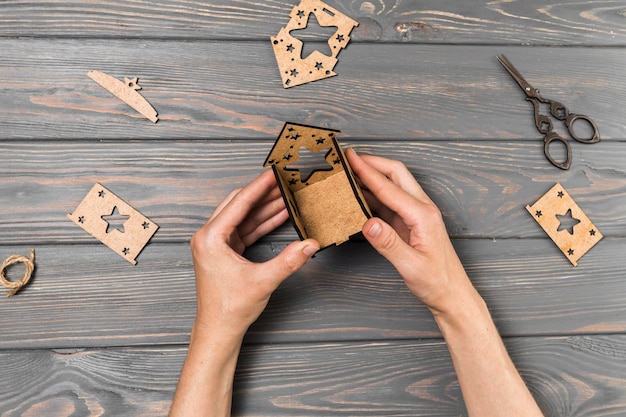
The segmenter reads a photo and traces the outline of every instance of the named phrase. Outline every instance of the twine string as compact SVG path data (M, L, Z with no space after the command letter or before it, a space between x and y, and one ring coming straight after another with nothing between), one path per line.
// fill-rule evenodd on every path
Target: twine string
M11 297L17 293L20 289L28 283L34 270L34 265L35 253L34 249L30 249L30 259L27 258L21 255L13 255L4 260L0 272L0 281L4 287L9 289L6 297ZM25 267L25 272L22 278L17 281L9 281L5 274L5 270L12 265L17 263L23 263Z

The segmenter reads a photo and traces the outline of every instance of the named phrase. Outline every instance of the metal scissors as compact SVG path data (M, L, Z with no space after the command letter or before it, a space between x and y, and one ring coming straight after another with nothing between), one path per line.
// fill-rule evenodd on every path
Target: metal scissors
M571 147L567 140L554 131L552 122L548 116L539 113L539 109L540 103L546 104L550 106L550 114L558 120L563 121L570 136L577 141L586 144L592 144L600 141L599 131L596 125L592 119L584 115L571 113L562 103L555 101L543 98L538 90L533 87L526 81L505 56L501 54L497 58L498 60L522 89L526 95L526 99L532 103L534 108L534 119L537 130L544 135L544 152L547 159L555 166L564 170L568 169L571 163ZM550 154L550 144L555 141L562 143L565 148L567 154L566 159L562 162L556 161ZM592 130L592 137L581 137L576 134L573 128L574 123L578 120L584 120L589 124Z

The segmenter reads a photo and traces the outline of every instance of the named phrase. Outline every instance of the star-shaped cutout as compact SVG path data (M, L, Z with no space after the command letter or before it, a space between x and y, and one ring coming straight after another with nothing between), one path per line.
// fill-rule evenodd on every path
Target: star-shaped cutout
M336 38L337 41L339 42L343 42L344 38L344 36L340 34L338 34Z
M109 233L111 229L112 230L117 230L124 234L125 231L124 226L125 222L131 217L127 215L122 215L119 211L117 207L114 207L112 213L109 215L104 215L100 217L106 222L107 226L105 233Z
M318 138L316 141L317 144L323 144L325 142L325 138Z
M286 160L290 160L292 157L293 156L289 153L288 153L284 155L283 154L283 159Z
M564 193L563 191L559 191L557 194L557 195L559 198L563 198L564 197Z
M318 71L319 70L323 69L323 64L320 62L316 62L315 67Z
M148 222L143 222L142 226L143 228L144 229L148 229L150 225Z
M78 218L78 222L82 224L84 223L84 216L79 216Z
M590 236L594 236L596 235L596 231L593 229L592 228L589 232Z
M567 250L569 251L567 251L570 256L572 256L574 254L574 250L571 248L569 249Z
M131 79L125 77L125 82L127 86L135 90L141 90L141 86L139 86L138 81L138 77L135 77Z
M541 217L542 216L542 212L541 210L537 210L535 214L537 217Z
M298 10L297 15L297 16L301 18L305 16L305 14L303 10Z
M314 13L310 13L306 18L307 20L305 25L300 24L300 28L290 31L291 35L300 40L302 44L301 58L306 59L310 54L316 50L329 57L333 55L333 51L329 44L334 35L337 33L338 27L336 26L324 26L320 25L318 20ZM313 40L316 42L309 42Z
M295 48L294 48L292 44L288 44L290 45L287 45L286 50L289 52L293 52Z
M104 190L102 190L98 192L98 197L103 198L105 197L106 193Z
M572 217L571 209L568 209L567 213L563 215L556 215L556 216L560 223L557 231L567 230L571 236L574 234L574 228L580 221L580 220Z
M314 173L321 171L332 171L333 168L326 159L331 150L330 148L314 152L310 150L307 147L301 146L298 152L298 159L285 168L288 171L298 171L300 175L300 180L302 183L306 183Z
M293 69L290 71L290 75L293 77L295 77L299 74L298 73L297 69Z
M128 248L124 248L122 252L125 255L129 255L130 253L130 249Z

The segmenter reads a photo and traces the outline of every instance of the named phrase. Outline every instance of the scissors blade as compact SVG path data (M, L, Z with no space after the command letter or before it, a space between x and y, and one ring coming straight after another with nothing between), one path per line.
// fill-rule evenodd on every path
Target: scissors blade
M538 91L529 84L522 76L506 57L503 53L497 56L498 60L511 76L517 83L527 96L533 98L539 98Z

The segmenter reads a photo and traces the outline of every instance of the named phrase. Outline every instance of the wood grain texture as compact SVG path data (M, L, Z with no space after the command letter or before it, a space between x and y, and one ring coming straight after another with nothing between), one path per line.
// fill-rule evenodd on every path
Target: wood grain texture
M0 298L0 416L166 416L184 357L195 312L195 290L188 239L229 190L247 183L262 170L261 165L285 121L341 130L341 146L355 145L359 151L402 160L440 207L457 250L471 278L489 306L513 358L547 416L600 417L626 415L626 287L622 260L626 247L626 86L622 72L626 65L626 6L623 1L468 0L463 2L432 0L325 0L360 23L335 68L338 76L284 91L269 40L286 22L296 0L178 0L36 1L8 0L0 5L0 259L35 248L37 266L31 283L12 299ZM281 285L264 313L247 335L236 375L234 416L466 416L448 351L429 312L410 294L392 267L362 241L324 251ZM132 266L65 219L95 182L101 182L162 227ZM503 52L542 94L596 120L603 141L591 147L572 142L573 167L562 172L546 162L529 104L494 57ZM606 237L573 268L524 209L559 181ZM86 77L89 70L103 70L119 79L139 77L143 95L160 114L155 126ZM286 224L247 251L253 261L274 257L297 234ZM324 39L314 28L306 39L308 45L319 46ZM9 278L20 278L19 268L13 268Z
M243 349L236 375L233 415L240 416L461 416L466 415L460 391L445 344L440 340L428 341L409 340L396 342L337 343L318 344L254 345ZM122 348L78 350L9 350L0 352L0 413L3 417L24 416L68 416L125 415L153 417L166 415L186 351L186 347L159 347L155 348ZM549 338L512 338L505 343L527 383L547 416L598 417L623 415L626 411L626 340L624 336L578 336Z
M195 286L189 250L185 244L157 244L148 246L139 257L137 266L132 266L103 245L37 246L37 265L31 283L10 299L0 298L0 348L61 348L186 343L195 314ZM543 239L477 240L461 240L454 243L473 282L486 301L501 332L507 335L584 334L604 332L614 333L626 331L626 285L621 264L611 259L619 259L626 250L626 239L605 239L581 259L578 267L572 267L550 240ZM355 242L321 252L300 271L284 282L272 298L268 308L247 335L246 343L275 343L304 341L387 340L420 337L439 337L439 332L429 312L406 288L394 269L364 242ZM260 261L274 257L286 244L266 243L253 247L248 254L251 260ZM2 247L6 253L28 253L25 247Z
M551 48L369 44L354 44L343 51L335 70L338 76L285 90L281 83L270 42L164 41L77 39L0 39L0 60L4 63L0 75L0 138L17 140L92 139L273 139L286 121L342 130L344 137L373 140L484 139L536 140L541 137L535 129L531 106L517 86L494 57L503 52L543 95L564 102L572 111L588 115L595 120L603 140L625 140L626 90L620 68L626 67L626 55L618 48L564 48L556 59ZM88 78L87 71L100 69L117 78L139 77L143 95L159 113L160 121L154 125Z
M3 211L0 221L0 244L93 243L93 239L64 216L73 212L89 189L98 181L161 227L152 242L185 242L201 226L217 204L233 189L246 184L263 170L261 166L275 141L273 137L265 141L120 141L100 143L77 141L10 142L0 143L0 154L5 155L0 172L0 201ZM573 164L569 171L559 170L548 163L543 154L541 141L403 141L357 142L343 138L343 131L339 138L343 147L352 145L362 153L369 153L403 161L442 210L450 234L457 238L547 238L525 210L525 205L533 203L557 182L561 183L604 235L611 237L626 237L626 159L626 142L607 141L592 145L573 144ZM290 224L269 236L274 241L294 240L295 234Z
M354 33L354 41L466 44L577 45L622 45L626 43L625 9L623 3L600 0L582 2L571 0L550 4L537 0L496 1L468 0L462 3L431 0L417 2L412 0L361 0L346 2L327 0L328 4L360 22ZM76 0L28 2L18 1L3 1L0 7L0 32L3 36L141 38L171 38L231 40L267 39L287 23L289 13L297 1L222 0L209 2L200 1L144 0L129 2L122 0L95 3Z

